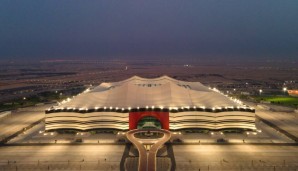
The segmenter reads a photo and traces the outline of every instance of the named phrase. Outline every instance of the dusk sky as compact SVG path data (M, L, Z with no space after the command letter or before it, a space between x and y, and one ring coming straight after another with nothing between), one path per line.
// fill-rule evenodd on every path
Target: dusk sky
M298 59L298 0L161 0L55 0L0 0L0 60L30 59L34 60L57 59L155 59L161 58L218 59Z

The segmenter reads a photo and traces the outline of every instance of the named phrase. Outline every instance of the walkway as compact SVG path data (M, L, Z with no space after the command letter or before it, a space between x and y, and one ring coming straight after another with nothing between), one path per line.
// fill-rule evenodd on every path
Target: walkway
M156 154L159 148L170 139L171 135L171 133L169 131L165 130L148 129L144 130L139 130L135 129L127 132L126 135L129 141L130 141L135 145L139 152L139 165L138 170L141 171L155 171L156 169ZM134 135L138 133L142 133L143 132L150 132L150 133L154 132L159 133L163 133L163 135L161 138L153 139L146 139L136 138ZM151 144L152 142L153 144L149 150L147 151L145 147L144 146L144 141L147 141L148 143L148 140L151 140Z

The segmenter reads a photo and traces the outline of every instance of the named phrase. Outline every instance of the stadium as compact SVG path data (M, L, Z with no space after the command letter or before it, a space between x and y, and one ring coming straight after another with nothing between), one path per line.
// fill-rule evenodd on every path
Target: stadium
M288 90L288 94L291 96L296 97L298 97L298 90Z
M256 130L255 123L255 109L249 107L243 104L239 100L231 98L223 94L216 89L212 89L205 86L198 82L189 82L177 80L166 76L150 79L134 76L128 79L119 82L107 83L103 83L92 89L88 89L82 93L70 99L65 100L58 105L50 108L45 111L46 115L45 123L46 131L57 130L61 129L66 130L70 129L79 130L110 129L125 130L129 130L146 127L155 127L170 130L193 129L205 129L212 130L233 129Z

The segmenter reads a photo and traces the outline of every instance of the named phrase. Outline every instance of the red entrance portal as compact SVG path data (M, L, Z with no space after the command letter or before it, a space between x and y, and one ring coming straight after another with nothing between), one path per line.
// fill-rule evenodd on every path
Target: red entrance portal
M140 120L145 117L148 116L154 117L160 121L163 130L164 129L169 130L169 112L151 111L146 111L142 112L130 112L129 115L129 130L137 129L137 125Z

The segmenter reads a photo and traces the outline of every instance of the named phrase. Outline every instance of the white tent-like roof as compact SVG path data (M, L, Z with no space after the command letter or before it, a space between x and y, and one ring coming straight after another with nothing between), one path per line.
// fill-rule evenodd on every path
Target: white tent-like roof
M247 108L238 101L228 97L216 90L210 89L198 82L189 82L176 80L167 76L163 76L158 78L150 79L135 76L126 80L118 82L108 83L103 83L91 90L83 93L53 108L54 109L90 109L107 108L112 109L127 110L139 108L158 108L165 109L196 108L209 108L215 110L225 108Z

